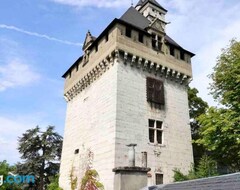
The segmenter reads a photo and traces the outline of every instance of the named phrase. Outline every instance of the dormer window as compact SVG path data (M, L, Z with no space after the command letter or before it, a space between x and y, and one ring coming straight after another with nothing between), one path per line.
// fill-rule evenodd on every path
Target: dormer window
M162 37L153 33L152 36L152 45L153 49L160 51L161 51L162 47L162 43L161 40L162 42Z

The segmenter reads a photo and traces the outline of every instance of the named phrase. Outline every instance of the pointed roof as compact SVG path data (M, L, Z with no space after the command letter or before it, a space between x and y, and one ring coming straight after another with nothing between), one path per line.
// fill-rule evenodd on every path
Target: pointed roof
M91 35L90 31L88 31L86 35L85 40L83 46L82 50L83 49L84 50L87 46L88 48L89 44L93 42L96 38L95 37Z
M143 30L149 26L150 22L149 20L140 13L133 7L131 7L121 16L120 20L122 20L126 22Z
M143 7L145 4L150 3L165 11L167 12L167 10L160 5L156 0L139 0L139 1L136 6L136 7L139 6Z

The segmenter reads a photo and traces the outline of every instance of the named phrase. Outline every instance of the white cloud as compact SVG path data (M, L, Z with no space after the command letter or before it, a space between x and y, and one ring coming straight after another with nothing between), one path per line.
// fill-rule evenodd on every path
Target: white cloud
M85 7L89 6L101 8L111 8L124 7L132 5L130 0L90 0L92 1L86 0L50 0L57 3L68 5L70 6L81 7Z
M193 69L193 81L190 85L197 88L201 97L205 100L209 102L210 105L216 105L209 93L209 84L212 81L206 76L213 72L213 68L216 63L216 59L221 53L221 49L226 47L231 39L235 37L240 39L240 12L238 11L240 8L240 1L231 2L224 0L213 0L209 1L203 0L163 0L163 6L169 10L166 20L172 22L167 28L167 33L177 41L181 45L188 50L193 51L196 55L193 59L192 65Z
M37 33L35 32L27 31L23 29L13 26L6 25L4 24L0 24L0 28L5 29L11 30L26 34L32 36L38 37L39 38L43 38L51 41L55 41L61 43L69 45L80 46L82 46L82 43L78 43L67 41L69 40L64 40L58 39L54 37L49 36L49 35Z
M12 88L20 86L25 86L30 84L36 81L40 78L40 75L33 71L28 64L22 63L24 62L20 59L16 59L16 58L12 60L7 64L5 65L0 65L0 91L3 91L9 88Z

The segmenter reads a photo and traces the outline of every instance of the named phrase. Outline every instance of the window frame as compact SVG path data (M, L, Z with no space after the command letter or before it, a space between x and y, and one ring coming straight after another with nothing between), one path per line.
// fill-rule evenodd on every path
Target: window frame
M164 183L164 175L161 173L155 173L155 183L156 185L160 185ZM161 176L161 180L162 178L161 182L163 183L157 183L157 175Z
M149 143L158 145L162 145L164 144L163 131L164 131L163 128L163 121L151 119L148 119L148 139ZM162 133L161 134L161 142L158 142L158 132ZM150 137L150 131L153 131L153 143L151 140L152 137ZM157 123L159 122L161 123L161 127L159 128L157 127ZM152 122L154 122L153 127L150 127L150 122L154 121Z
M125 32L125 36L131 38L132 36L132 29L128 27L126 27Z

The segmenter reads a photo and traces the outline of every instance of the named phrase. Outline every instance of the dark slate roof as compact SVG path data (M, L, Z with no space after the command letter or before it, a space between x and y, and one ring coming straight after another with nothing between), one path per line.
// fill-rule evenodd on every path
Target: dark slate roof
M167 12L167 10L160 5L156 0L139 0L139 1L136 6L136 7L138 6L142 6L142 7L146 5L144 4L150 3L154 5Z
M93 35L93 40L94 40L90 46L89 45L89 49L91 49L96 45L97 45L100 40L104 37L115 24L119 23L132 28L145 34L146 35L150 36L152 34L149 34L146 30L150 23L150 21L136 10L135 8L131 7L121 16L121 18L120 19L116 19L116 18L110 23L100 35L96 38ZM166 34L165 40L166 38L166 43L168 43L175 46L175 47L180 49L188 53L193 56L194 56L194 54L184 49L179 45L172 39L168 36ZM83 56L81 56L64 74L62 77L66 77L68 73L69 72L82 60Z
M128 23L144 30L144 29L148 27L150 23L150 21L140 13L133 7L131 7L121 16L120 20L122 20Z
M192 56L195 56L195 54L187 50L186 50L183 48L176 42L170 37L167 35L166 34L165 39L166 43L170 44L181 50L185 51L186 52Z
M212 177L200 179L193 180L181 182L174 183L170 184L166 184L148 187L146 187L140 190L214 190L239 190L240 188L240 173L236 173L234 174L224 175L222 176Z
M65 78L66 78L67 74L76 66L78 65L76 64L78 64L82 61L83 57L84 56L80 56L68 70L64 73L62 77Z

